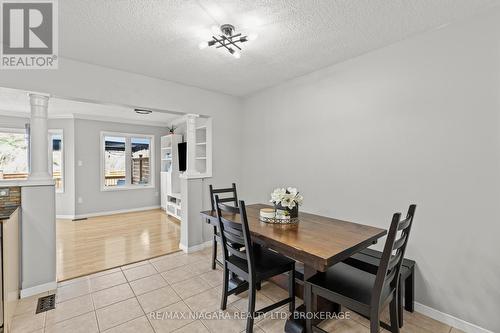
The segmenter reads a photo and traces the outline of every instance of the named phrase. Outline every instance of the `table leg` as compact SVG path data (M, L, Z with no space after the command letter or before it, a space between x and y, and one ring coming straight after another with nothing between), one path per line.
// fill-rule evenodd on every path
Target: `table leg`
M305 318L303 314L305 313L305 304L299 306L286 322L285 327L285 332L290 333L305 333ZM333 303L319 296L315 295L312 300L313 308L314 312L323 312L338 313L341 309L339 304ZM305 280L311 277L317 273L315 269L309 266L304 265L304 278ZM320 322L317 321L315 323L313 320L313 324L316 325ZM301 288L303 286L298 286Z

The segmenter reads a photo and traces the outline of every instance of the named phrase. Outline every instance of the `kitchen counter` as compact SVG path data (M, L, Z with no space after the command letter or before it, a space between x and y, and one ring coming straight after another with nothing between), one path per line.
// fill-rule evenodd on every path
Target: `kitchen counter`
M8 220L11 216L16 210L19 206L20 205L10 205L8 206L4 206L0 207L0 222L1 224L4 220Z

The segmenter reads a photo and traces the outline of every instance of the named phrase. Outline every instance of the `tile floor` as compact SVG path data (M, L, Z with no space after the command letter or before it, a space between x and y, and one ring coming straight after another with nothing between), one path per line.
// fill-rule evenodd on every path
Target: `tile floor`
M220 269L213 271L210 266L210 248L190 255L179 252L60 283L56 292L56 309L35 315L36 301L40 295L21 300L17 308L13 323L13 333L69 332L74 333L111 332L121 333L134 332L155 333L174 332L179 333L216 332L239 333L245 330L245 320L235 317L223 319L191 318L186 314L198 312L202 313L218 311L220 300L222 273ZM405 314L405 323L401 333L460 333L458 330L415 312ZM369 333L369 324L367 320L351 312L351 320L333 320L323 323L321 327L330 332ZM265 282L257 297L257 308L263 307L285 297L288 293L272 283ZM283 332L285 319L277 318L260 318L256 320L254 332L262 333ZM245 294L230 296L225 316L246 311L247 299ZM179 313L178 318L160 318L161 313ZM279 309L281 313L287 313L286 306Z

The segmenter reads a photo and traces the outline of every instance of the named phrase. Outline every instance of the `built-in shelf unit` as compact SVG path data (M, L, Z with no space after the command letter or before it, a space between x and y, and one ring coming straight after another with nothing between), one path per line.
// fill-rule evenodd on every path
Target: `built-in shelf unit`
M161 137L161 207L165 210L167 214L172 216L180 220L181 218L181 213L182 201L180 191L180 177L178 153L178 143L182 143L182 135L174 134L170 134Z

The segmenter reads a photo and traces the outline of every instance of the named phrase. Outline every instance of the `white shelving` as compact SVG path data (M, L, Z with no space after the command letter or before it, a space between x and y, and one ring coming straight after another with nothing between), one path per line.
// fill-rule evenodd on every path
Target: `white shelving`
M171 134L161 137L161 207L165 210L167 214L172 216L180 220L181 218L181 212L182 202L180 192L180 182L179 175L180 177L178 154L178 143L182 142L182 135Z

